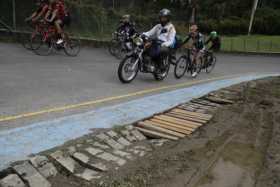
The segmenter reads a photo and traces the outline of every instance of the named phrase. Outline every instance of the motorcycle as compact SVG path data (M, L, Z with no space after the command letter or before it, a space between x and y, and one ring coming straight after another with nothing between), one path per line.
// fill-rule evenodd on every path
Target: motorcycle
M114 33L111 41L109 45L109 50L110 54L114 56L119 59L123 59L126 54L127 53L133 50L133 43L131 41L129 34L124 32L117 33L119 32L116 32Z
M173 64L172 59L174 59L174 57L171 53L164 57L158 57L157 60L153 59L149 54L149 50L151 50L154 44L155 45L159 45L163 42L156 40L150 40L146 37L142 36L135 36L133 39L133 44L135 45L134 50L123 59L119 65L118 70L118 74L119 80L123 83L129 83L133 81L136 77L139 71L143 73L149 73L153 74L154 78L159 81L164 80L167 76L169 72L170 66L170 64Z

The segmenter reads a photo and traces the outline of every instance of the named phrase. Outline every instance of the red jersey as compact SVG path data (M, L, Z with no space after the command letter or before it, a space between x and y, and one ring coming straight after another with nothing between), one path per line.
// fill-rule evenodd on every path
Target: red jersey
M66 15L67 14L64 2L63 0L60 0L58 1L51 6L52 11L58 10L57 11L57 18L60 19L64 18Z

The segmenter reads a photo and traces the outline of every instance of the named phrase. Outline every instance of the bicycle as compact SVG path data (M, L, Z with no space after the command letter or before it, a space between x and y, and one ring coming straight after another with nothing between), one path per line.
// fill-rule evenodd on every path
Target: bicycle
M208 50L205 50L203 55L202 58L202 65L200 69L200 71L203 70L205 70L206 73L210 73L212 72L216 65L217 59L213 52Z
M118 59L123 59L127 53L133 50L133 44L132 40L128 35L128 34L123 32L119 33L120 32L115 32L114 34L113 32L112 38L109 44L108 49L110 54L114 56Z
M64 51L66 55L74 57L78 55L80 51L81 45L80 40L78 39L72 38L68 33L64 33L65 37L65 40L63 44L58 44L56 43L58 39L58 34L56 30L55 26L51 25L48 23L44 22L43 29L36 33L34 37L31 40L31 44L32 48L35 53L36 54L42 56L47 56L51 54L53 50L64 50Z
M194 59L194 54L198 52L194 49L191 49L189 48L185 50L188 51L180 57L177 61L175 65L174 73L175 77L175 78L179 79L183 77L186 73L186 72L190 74L191 76L194 72L198 72L199 73L201 69L201 66L202 62L200 58L199 57L197 62L194 61L197 59Z

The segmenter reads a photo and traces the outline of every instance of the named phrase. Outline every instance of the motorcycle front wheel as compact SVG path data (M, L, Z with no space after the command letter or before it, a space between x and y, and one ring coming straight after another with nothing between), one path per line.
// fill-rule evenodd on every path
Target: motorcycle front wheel
M139 69L139 67L136 61L139 60L137 57L132 56L128 56L124 58L119 65L118 70L118 74L119 80L123 83L129 83L133 81L136 77L138 73Z

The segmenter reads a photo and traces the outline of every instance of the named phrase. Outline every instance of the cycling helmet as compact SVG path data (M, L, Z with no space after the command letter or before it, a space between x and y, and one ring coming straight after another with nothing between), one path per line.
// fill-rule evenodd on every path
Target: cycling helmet
M218 35L216 31L212 31L210 34L210 37L216 38Z

